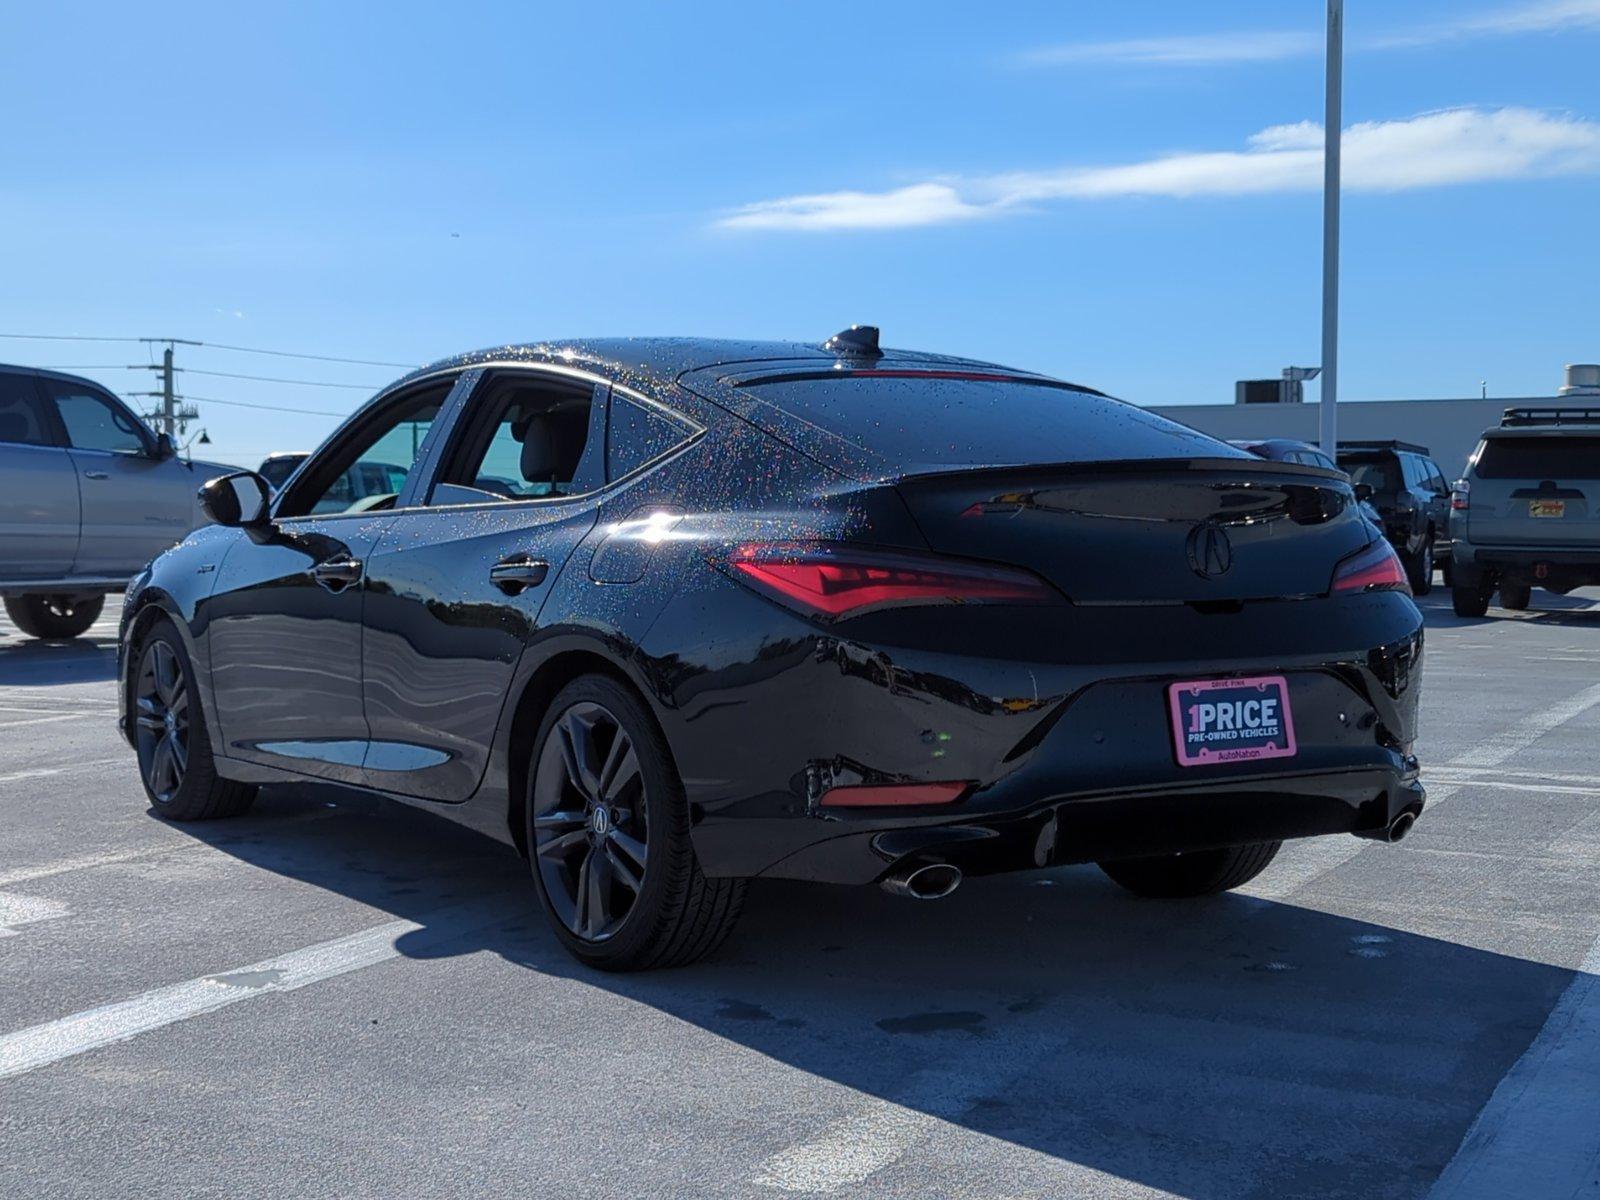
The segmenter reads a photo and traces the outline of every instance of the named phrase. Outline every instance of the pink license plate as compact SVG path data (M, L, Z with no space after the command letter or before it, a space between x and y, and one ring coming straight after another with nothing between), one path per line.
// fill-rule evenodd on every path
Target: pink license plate
M1184 767L1291 757L1297 753L1287 681L1281 675L1233 679L1186 681L1170 684L1168 693L1177 764Z

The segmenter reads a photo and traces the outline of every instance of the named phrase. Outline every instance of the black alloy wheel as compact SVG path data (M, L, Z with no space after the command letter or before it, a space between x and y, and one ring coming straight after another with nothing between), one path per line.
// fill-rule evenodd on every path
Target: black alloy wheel
M684 965L711 953L730 934L742 907L747 881L737 878L708 878L701 871L690 834L689 805L668 744L643 698L629 685L610 675L586 674L565 685L552 700L535 738L528 774L525 832L536 888L556 936L576 958L594 968L623 971Z
M138 759L143 780L153 800L159 804L170 803L181 787L188 768L190 732L190 696L186 675L173 648L165 639L154 638L145 645L135 685L135 713Z
M256 785L219 777L192 667L179 634L169 621L160 618L131 644L129 661L138 664L131 678L128 704L141 781L154 810L167 820L192 821L238 816L250 809L257 791Z
M533 830L537 868L551 905L572 935L592 943L614 935L641 895L648 867L649 820L640 765L633 743L617 716L596 702L580 702L561 712L548 733L534 780Z

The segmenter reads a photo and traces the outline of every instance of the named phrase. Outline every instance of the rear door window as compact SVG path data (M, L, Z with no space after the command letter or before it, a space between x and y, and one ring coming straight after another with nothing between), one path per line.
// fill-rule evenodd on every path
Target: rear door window
M33 377L24 374L0 373L0 443L46 446L53 444L53 438L45 419Z
M1555 437L1521 437L1487 438L1478 456L1475 473L1478 478L1524 480L1600 479L1600 436L1559 436Z
M603 404L596 401L597 389L592 384L512 372L483 382L470 400L471 411L448 456L429 503L443 505L500 500L544 500L583 495L603 484Z

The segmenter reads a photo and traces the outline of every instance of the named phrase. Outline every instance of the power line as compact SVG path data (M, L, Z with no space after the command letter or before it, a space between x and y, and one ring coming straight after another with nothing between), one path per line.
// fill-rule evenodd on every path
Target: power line
M254 348L207 342L195 343L215 349L301 359L361 365L384 366L414 370L421 364L374 360L367 360Z
M145 339L130 337L97 337L81 335L40 335L9 333L0 333L0 338L20 340L79 341L108 343L113 342L135 343Z
M154 337L98 337L83 335L43 335L12 333L0 333L0 338L19 340L149 343L180 344L234 352L357 365L382 366L414 370L421 364L379 360L369 360L250 347L178 338Z
M216 404L232 407L321 416L337 419L342 419L350 414L323 410L317 410L228 400L184 394L181 398L203 403Z
M382 385L370 385L260 376L256 375L211 371L192 368L179 368L182 373L234 379L249 380L288 384L357 390L373 392L377 391Z

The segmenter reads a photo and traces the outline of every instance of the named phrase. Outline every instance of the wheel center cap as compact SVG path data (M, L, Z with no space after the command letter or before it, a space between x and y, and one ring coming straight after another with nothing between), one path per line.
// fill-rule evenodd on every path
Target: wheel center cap
M163 722L166 730L169 734L175 731L176 722L174 713L170 710L163 715Z
M593 811L590 818L591 831L598 836L603 836L609 831L611 823L607 810L602 806L597 806Z

